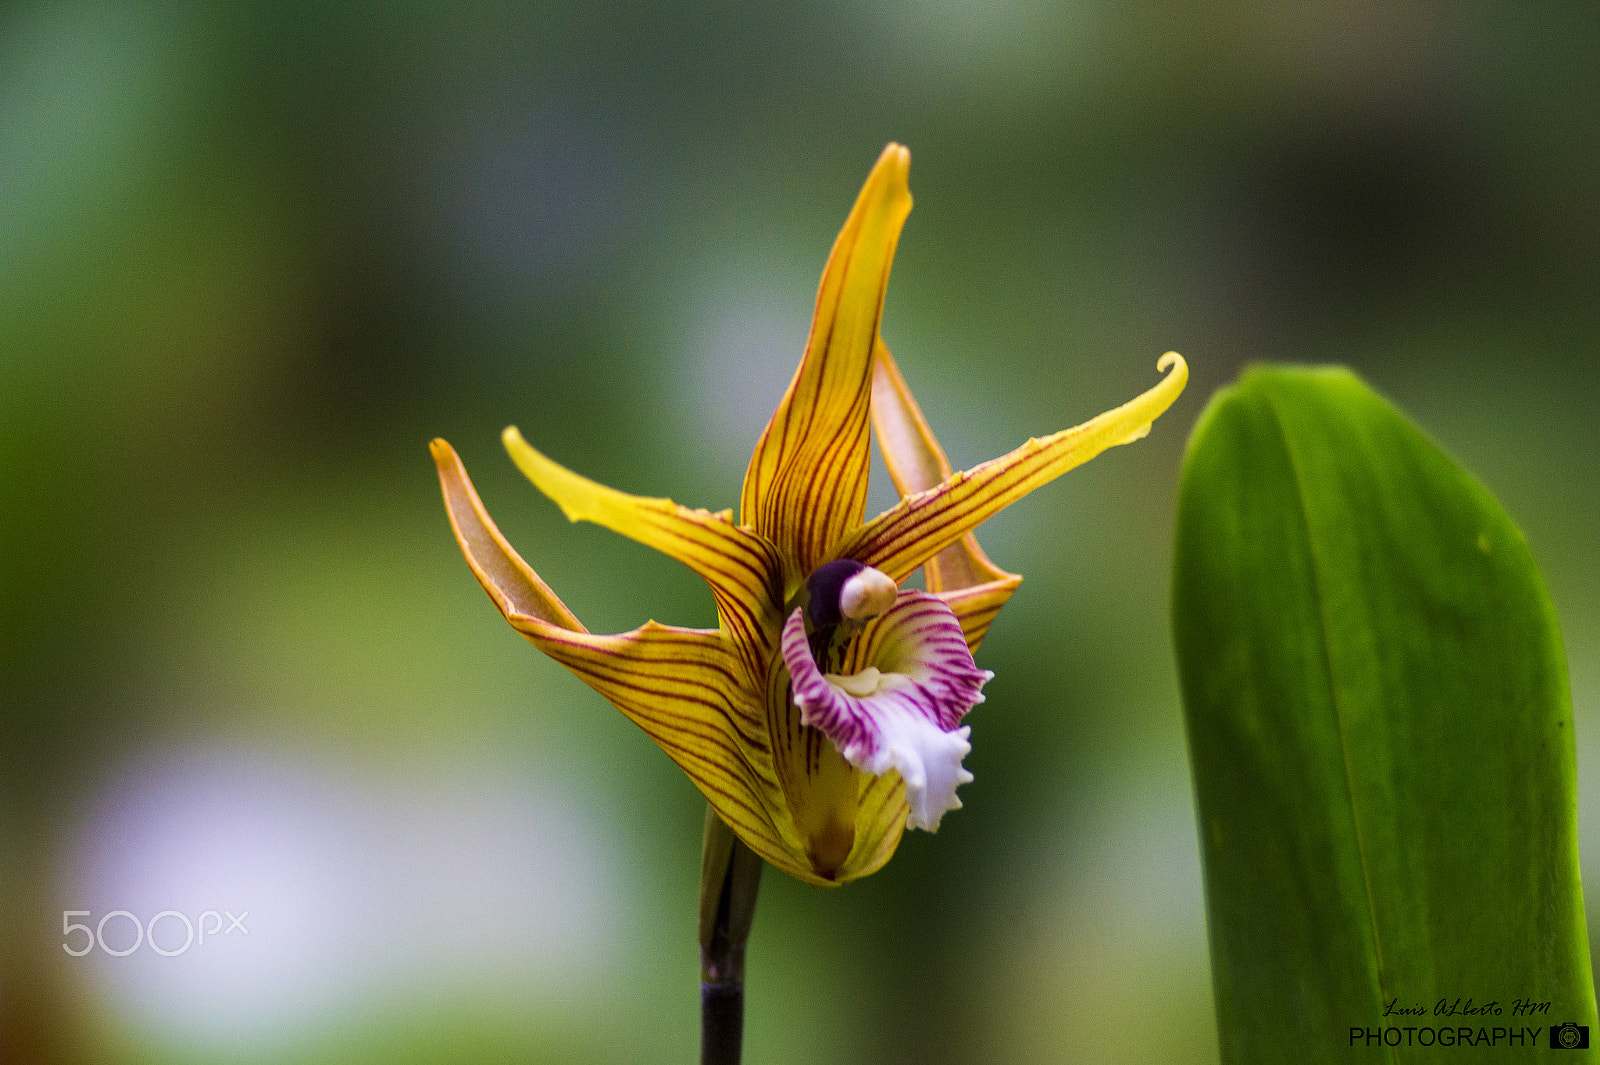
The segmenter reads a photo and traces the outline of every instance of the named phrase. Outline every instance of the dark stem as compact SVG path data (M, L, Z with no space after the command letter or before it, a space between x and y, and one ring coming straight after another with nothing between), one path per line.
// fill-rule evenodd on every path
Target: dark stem
M744 991L742 983L724 984L702 983L701 1040L701 1065L739 1065L742 1049Z
M745 954L763 863L761 859L746 847L708 806L704 833L699 926L701 961L702 1065L738 1065L741 1056L743 1023Z

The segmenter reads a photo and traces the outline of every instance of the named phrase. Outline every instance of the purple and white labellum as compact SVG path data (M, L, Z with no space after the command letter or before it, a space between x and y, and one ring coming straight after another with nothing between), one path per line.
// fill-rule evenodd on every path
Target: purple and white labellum
M786 619L781 649L790 674L793 695L803 723L823 731L845 760L862 771L877 775L897 769L905 782L909 827L936 830L944 812L961 807L955 788L974 779L960 763L970 750L969 727L959 725L962 717L984 698L980 689L994 674L976 668L956 617L940 599L919 591L901 591L890 607L864 625L845 655L854 672L844 674L822 673L813 654L801 609Z

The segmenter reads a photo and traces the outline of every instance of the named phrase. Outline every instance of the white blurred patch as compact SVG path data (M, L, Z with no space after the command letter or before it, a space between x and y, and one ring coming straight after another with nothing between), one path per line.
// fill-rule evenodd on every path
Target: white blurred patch
M285 752L217 751L178 760L137 765L103 794L83 832L61 908L91 911L90 926L115 909L128 911L145 924L160 911L175 910L197 923L205 910L243 914L246 931L212 932L176 956L161 956L146 942L122 958L97 947L80 960L97 994L130 1023L168 1041L220 1045L298 1040L322 1022L379 1001L430 999L466 992L559 1007L566 997L590 994L601 977L600 961L638 919L624 909L603 843L615 834L588 822L589 797L573 796L560 782L518 767L479 764L387 775L326 763L308 765ZM164 951L177 951L186 939L183 920L166 916L156 927L156 943ZM132 921L115 916L103 928L110 950L127 950L136 938Z
M684 431L713 449L718 465L731 471L731 484L738 485L759 436L778 405L805 351L817 278L769 263L729 262L706 274L686 298L696 309L688 330L684 363L686 371L672 377L682 390L680 406L690 420Z

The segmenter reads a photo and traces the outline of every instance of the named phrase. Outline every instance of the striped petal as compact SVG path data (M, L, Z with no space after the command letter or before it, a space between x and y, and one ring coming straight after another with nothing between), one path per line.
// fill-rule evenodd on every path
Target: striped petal
M808 882L831 885L845 882L850 860L856 852L862 774L842 757L836 746L820 730L806 725L793 697L789 676L781 656L774 655L767 686L768 732L774 769L806 866Z
M456 537L470 568L503 615L534 617L560 628L584 632L582 624L510 545L492 521L453 448L443 439L433 439L429 448L436 463L449 519Z
M788 820L769 750L766 716L734 652L733 641L723 631L676 628L651 623L621 635L591 635L503 537L488 514L455 452L444 440L431 443L452 528L469 566L512 627L612 702L647 733L687 773L724 821L755 851L780 868L807 879L813 879Z
M907 185L909 154L901 145L891 144L882 153L836 241L820 283L812 327L805 354L788 389L755 448L742 489L741 518L797 563L800 578L824 561L847 530L861 523L865 503L869 454L868 418L873 354L890 267L900 231L912 204Z
M905 792L905 784L898 773L875 775L859 773L860 791L857 802L855 846L839 877L841 883L861 878L877 871L892 857L903 834L909 812Z
M952 469L889 352L880 340L877 346L872 387L872 422L889 474L903 498L936 488L951 476ZM970 651L975 654L994 617L1020 584L1023 577L1000 569L989 560L970 531L922 563L927 590L940 596L961 623Z
M740 659L755 682L764 682L781 613L783 567L774 546L763 537L733 523L724 515L681 506L668 499L633 496L601 485L560 466L526 443L515 426L504 431L503 443L515 463L534 485L556 502L571 521L591 521L651 547L689 566L709 583L716 600L722 628L735 642Z
M1161 358L1157 369L1168 373L1161 382L1139 397L1080 426L1044 438L1031 440L1011 453L945 479L939 486L914 494L852 533L836 550L837 557L850 558L881 570L898 582L988 518L1039 487L1112 447L1137 440L1146 435L1153 420L1166 410L1186 386L1188 371L1180 355L1171 351Z
M961 718L983 698L981 688L993 675L975 668L958 621L940 599L923 592L904 591L894 606L861 630L846 654L845 672L824 674L813 657L801 610L795 610L784 626L782 649L803 723L824 733L847 762L880 777L894 769L904 783L909 827L936 830L943 812L960 807L955 788L973 779L960 762L970 750L969 728L960 725Z
M960 624L970 652L975 655L995 618L1023 578L1014 575L1005 580L990 582L954 591L943 591L935 594L950 610Z
M606 698L646 732L692 780L718 814L756 853L775 865L799 876L811 872L799 856L772 765L765 719L757 695L746 686L744 674L724 633L649 624L619 635L597 635L566 630L534 618L511 617L512 627Z

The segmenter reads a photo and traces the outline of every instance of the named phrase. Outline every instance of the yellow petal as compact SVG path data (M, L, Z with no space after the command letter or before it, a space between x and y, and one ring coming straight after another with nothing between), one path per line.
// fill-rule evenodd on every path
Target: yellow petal
M844 883L869 875L882 867L894 853L902 836L908 812L904 784L897 771L879 775L862 774L857 809L855 845L849 858L839 873L839 882Z
M933 489L951 476L952 469L889 352L880 340L877 347L872 392L872 419L881 452L898 491L905 497ZM1023 579L994 565L982 551L973 533L969 532L931 557L923 565L927 590L940 596L960 620L971 651L975 653L994 617Z
M435 440L430 446L440 473L448 514L465 557L486 591L514 628L608 699L647 733L684 770L720 816L755 851L771 863L810 883L826 885L811 869L786 810L769 749L768 722L736 653L735 642L723 631L676 628L651 623L621 635L591 635L500 534L484 508L458 457L444 440Z
M843 873L857 844L856 831L861 772L844 760L830 740L820 730L803 725L791 694L789 675L780 655L774 657L768 679L768 731L774 767L805 863L803 880L828 887L846 882Z
M525 637L596 690L644 730L692 780L718 814L756 853L786 870L800 863L792 830L787 824L769 749L765 718L725 635L719 631L680 628L652 623L619 635L597 635L565 629L536 618L514 616L509 620Z
M1096 456L1107 448L1137 440L1148 432L1151 422L1168 408L1187 384L1187 367L1180 355L1169 351L1157 365L1167 376L1156 386L1135 399L1084 424L1043 439L1032 440L1006 455L949 477L933 488L908 497L849 536L835 554L878 568L898 581L988 518L1040 486Z
M604 486L571 472L528 445L514 426L503 433L503 443L520 470L573 521L591 521L651 547L689 566L709 583L716 600L723 629L732 638L752 677L763 681L774 649L773 637L781 623L782 565L774 547L760 536L712 512L680 506L668 499L633 496Z
M480 583L503 614L533 617L565 629L585 631L580 622L507 542L486 511L459 458L448 443L441 438L430 443L430 450L436 462L448 515L462 552Z
M1009 599L1022 580L1020 575L1009 575L1003 578L957 590L935 593L955 615L960 624L970 652L975 654L999 610Z
M909 152L892 143L881 154L834 245L820 283L812 327L804 357L752 456L742 491L742 519L798 564L799 580L829 556L835 544L861 520L865 503L869 454L868 415L872 359L890 267L901 228L912 204L908 188Z

